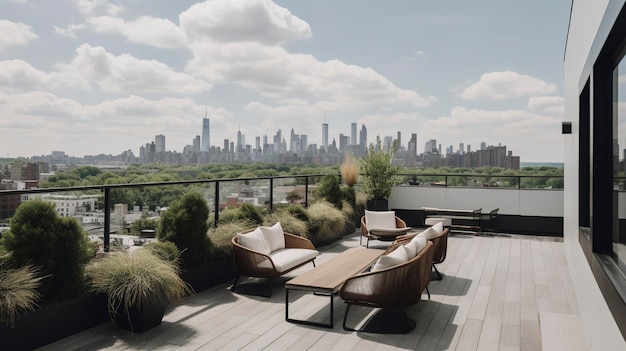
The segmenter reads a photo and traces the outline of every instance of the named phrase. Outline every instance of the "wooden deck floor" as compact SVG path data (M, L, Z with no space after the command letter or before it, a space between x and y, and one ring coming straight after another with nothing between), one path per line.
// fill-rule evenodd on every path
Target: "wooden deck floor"
M444 275L443 280L430 282L431 301L424 295L421 302L407 310L407 315L416 321L416 327L410 334L379 334L343 331L341 324L345 308L339 297L335 298L335 327L331 329L292 324L285 321L285 304L284 279L274 281L272 298L232 293L225 284L200 293L170 307L161 325L143 334L131 334L119 330L110 322L46 346L40 350L337 350L550 350L563 345L558 338L570 340L576 350L584 350L577 307L560 238L504 235L480 237L454 234L450 236L447 259L438 268ZM317 320L328 318L329 297L301 294L291 296L290 315ZM323 248L322 261L347 248L359 245L359 237L355 234L338 243ZM371 309L355 307L350 312L350 320L353 325L374 315ZM252 293L259 284L250 281L247 287ZM375 240L370 246L382 248L379 244Z

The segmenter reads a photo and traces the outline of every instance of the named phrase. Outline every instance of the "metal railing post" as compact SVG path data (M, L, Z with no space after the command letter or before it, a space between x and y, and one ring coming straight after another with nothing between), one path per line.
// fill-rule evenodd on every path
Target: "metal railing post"
M110 198L110 188L105 187L103 188L104 194L104 233L103 237L104 245L104 252L109 252L110 248L110 227L111 213L109 204Z
M217 227L219 218L219 190L220 184L219 180L215 182L215 188L214 211L215 215L214 216L214 223L215 227Z
M274 178L272 176L270 179L269 204L269 208L270 212L273 212L273 195L274 185L273 187L274 181L273 183Z
M305 176L305 208L308 208L308 204L309 186L309 177L307 176Z

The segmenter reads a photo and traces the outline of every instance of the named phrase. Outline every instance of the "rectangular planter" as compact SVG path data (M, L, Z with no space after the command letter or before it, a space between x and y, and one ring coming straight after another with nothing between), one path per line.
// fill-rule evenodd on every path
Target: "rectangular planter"
M106 299L105 295L86 295L40 308L36 310L23 313L16 319L13 327L0 323L0 350L32 350L98 325L110 320L107 312Z
M181 274L181 278L186 282L190 284L196 293L207 289L230 280L234 280L237 276L237 271L234 265L233 258L229 257L203 263L190 268Z

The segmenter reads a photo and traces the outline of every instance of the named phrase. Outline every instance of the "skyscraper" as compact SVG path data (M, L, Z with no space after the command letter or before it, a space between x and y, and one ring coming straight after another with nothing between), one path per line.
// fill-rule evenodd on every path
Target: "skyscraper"
M328 146L328 125L327 123L323 123L322 126L322 146L325 148L329 147Z
M409 142L409 148L408 146L409 151L412 156L416 156L417 154L417 135L418 134L415 133L411 134L411 138Z
M401 132L402 131L398 131L397 134L397 144L396 146L398 150L402 149Z
M161 134L155 136L155 152L157 153L161 152L165 152L165 136Z
M351 134L350 145L357 145L357 124L353 122L352 124L351 122Z
M360 133L359 138L359 155L363 155L366 152L367 148L367 129L365 125L363 123Z
M203 118L202 129L202 137L201 144L202 142L201 151L205 152L209 152L210 148L210 121L208 117L206 117L206 111L205 113L205 117Z

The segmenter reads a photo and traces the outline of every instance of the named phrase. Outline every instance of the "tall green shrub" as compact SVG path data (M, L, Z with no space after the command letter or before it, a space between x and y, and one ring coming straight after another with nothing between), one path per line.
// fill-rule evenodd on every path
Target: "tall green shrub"
M45 305L78 296L83 293L85 287L83 277L85 264L94 256L94 247L90 242L87 234L75 218L62 218L56 212L54 204L38 200L33 200L24 203L19 207L10 222L11 229L2 237L2 244L10 254L9 262L12 266L17 267L32 265L40 268L40 274L47 277L42 280L38 290L41 295L41 304Z
M317 195L319 198L329 202L336 208L341 209L342 203L342 194L338 177L339 176L330 174L323 176L321 180L320 185L317 191Z
M170 241L176 244L181 254L182 266L186 268L206 261L210 258L211 243L207 236L209 209L205 199L198 193L194 192L190 192L185 194L179 199L172 202L165 213L163 214L159 223L159 229L157 234L159 241Z

